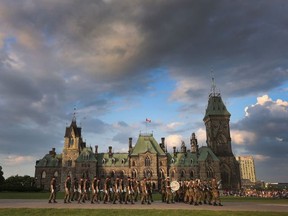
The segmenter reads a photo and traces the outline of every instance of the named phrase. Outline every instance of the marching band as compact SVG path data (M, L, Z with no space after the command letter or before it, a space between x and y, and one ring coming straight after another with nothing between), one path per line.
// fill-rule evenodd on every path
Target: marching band
M71 176L67 176L64 187L65 190L64 203L71 203L71 201L78 201L79 204L84 203L89 200L91 204L103 202L104 204L109 203L129 204L128 203L134 204L136 202L141 201L141 204L146 204L150 205L153 201L153 197L152 194L154 189L152 180L144 177L141 181L129 177L125 178L116 177L114 180L107 176L104 180L96 177L96 176L91 180L88 178L82 178L78 181L75 177L72 183ZM218 206L222 206L220 198L219 190L221 186L221 181L217 182L215 178L208 180L193 179L184 181L171 181L169 177L161 180L158 191L161 195L161 200L168 204L178 202L183 202L195 206L204 204ZM55 179L50 183L53 184L50 188L55 188ZM49 197L49 204L53 198ZM55 194L55 189L53 191Z

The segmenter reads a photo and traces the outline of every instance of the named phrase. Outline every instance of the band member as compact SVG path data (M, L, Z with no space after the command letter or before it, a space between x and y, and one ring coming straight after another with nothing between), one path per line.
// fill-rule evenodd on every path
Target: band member
M98 194L99 196L99 181L96 176L94 176L91 186L92 193L91 202L93 204L95 200L97 203L99 203L98 198L99 198Z
M50 182L50 194L49 201L47 202L51 203L53 200L53 203L57 203L56 198L56 178L57 177L53 176Z
M114 195L113 204L116 204L117 199L121 205L122 203L121 195L122 191L122 183L118 177L117 177L114 183L113 187Z
M171 189L170 183L170 179L168 176L166 179L166 203L168 204L172 202L173 203L174 203L172 190Z
M147 187L148 197L151 202L153 202L152 191L153 187L152 189L152 182L150 178L149 178L147 182Z
M220 205L218 206L224 206L221 203L220 197L220 193L218 187L219 186L215 178L213 178L211 182L212 194L212 201L214 206Z
M138 196L140 196L140 182L138 181L134 178L132 178L132 185L134 193L134 202L137 202L138 200Z
M105 180L103 190L104 190L103 203L106 204L106 202L110 202L110 179L108 176Z
M161 181L161 198L162 202L166 202L166 186L165 182L166 184L164 177Z
M195 181L191 180L189 181L187 181L187 190L188 198L188 202L191 206L193 203L194 201L195 203L195 196L194 187Z
M71 177L68 175L65 181L64 186L65 194L64 199L64 203L72 203L70 202L71 192Z
M78 192L79 183L77 178L75 177L73 182L72 191L73 189L71 201L78 200L79 196L79 190Z
M84 180L85 179L81 178L78 185L78 190L79 194L78 201L79 205L80 203L81 202L85 203L85 187Z
M145 177L141 182L141 193L142 191L141 200L141 204L145 204L143 203L146 202L149 204L151 204L151 203L149 199L147 188L147 181Z
M127 178L126 189L125 204L127 204L128 200L132 203L130 204L134 204L134 193L132 181L130 178L130 177Z

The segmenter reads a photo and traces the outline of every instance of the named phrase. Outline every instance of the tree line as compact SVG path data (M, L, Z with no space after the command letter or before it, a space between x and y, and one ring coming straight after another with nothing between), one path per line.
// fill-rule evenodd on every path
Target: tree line
M0 191L5 191L24 192L31 192L35 191L35 192L40 190L42 189L38 189L36 186L35 178L27 175L23 176L17 176L19 175L13 176L11 176L6 179L4 178L4 174L2 170L2 166L0 166Z

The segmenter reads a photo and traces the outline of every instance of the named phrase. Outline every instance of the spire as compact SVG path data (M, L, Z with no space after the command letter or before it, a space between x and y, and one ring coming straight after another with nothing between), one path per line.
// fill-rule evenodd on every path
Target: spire
M73 115L72 122L76 122L76 109L77 111L76 106L74 106L74 110Z
M220 91L216 89L216 86L213 72L212 70L211 74L212 72L212 77L211 90L209 91L211 91L209 95L209 97L212 97L215 96L213 97L218 96L219 98L220 94Z

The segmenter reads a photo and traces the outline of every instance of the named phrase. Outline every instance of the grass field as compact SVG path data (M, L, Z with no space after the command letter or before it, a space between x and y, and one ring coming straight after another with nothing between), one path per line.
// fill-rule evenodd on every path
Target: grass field
M33 192L29 193L23 192L0 192L0 199L47 199L48 201L49 196L49 192ZM264 198L244 197L221 197L222 202L252 202L263 203L284 204L288 204L288 199L280 199ZM57 199L59 200L63 199L64 195L63 192L59 192L58 194L57 192ZM160 194L153 194L154 201L155 200L160 200Z
M108 209L102 210L104 209L95 209L97 210L91 209L0 209L0 215L10 216L32 216L30 215L37 216L49 216L54 215L77 216L89 216L93 215L102 216L119 216L117 215L130 216L134 215L139 216L149 215L164 216L187 216L191 215L196 216L194 215L201 216L207 216L211 215L216 216L249 216L251 215L256 216L286 216L288 212L279 213L281 212L251 212L239 211L235 212L229 211L208 211L202 210L204 211L188 210L178 210L180 209L174 210L133 210L125 209L127 210Z

